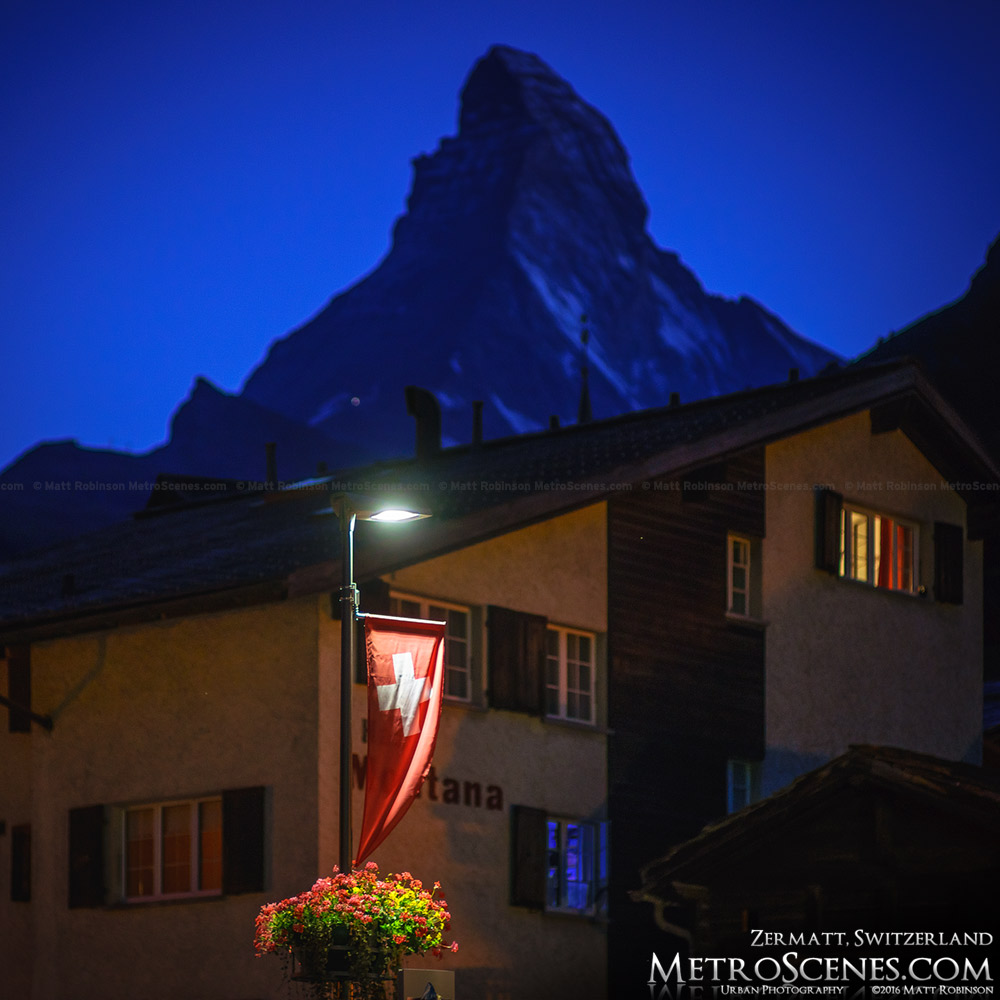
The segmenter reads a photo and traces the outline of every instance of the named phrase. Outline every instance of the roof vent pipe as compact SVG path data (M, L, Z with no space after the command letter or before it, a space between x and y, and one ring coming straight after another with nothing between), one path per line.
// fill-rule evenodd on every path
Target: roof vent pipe
M276 442L268 442L265 444L266 460L266 468L265 472L266 488L271 489L276 489L278 480L277 474L276 453Z
M789 371L788 381L793 383L799 381L799 369L796 367L791 367Z
M672 407L676 407L680 405L680 396L679 392L670 392L669 401L669 405Z
M473 408L473 421L472 442L474 446L478 446L482 444L483 436L483 411L484 401L480 400L474 400L472 404Z
M441 420L440 407L434 395L428 390L414 386L406 386L405 393L407 412L416 419L416 459L421 460L429 459L441 451Z

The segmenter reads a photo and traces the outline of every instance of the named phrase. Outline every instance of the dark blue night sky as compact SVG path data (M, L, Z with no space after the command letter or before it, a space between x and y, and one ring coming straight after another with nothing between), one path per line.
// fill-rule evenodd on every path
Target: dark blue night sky
M631 155L636 178L650 205L650 231L661 246L677 251L711 292L752 296L809 338L849 356L962 294L1000 228L1000 5L993 0L783 0L609 3L543 0L529 6L461 2L188 0L5 0L0 13L0 169L2 173L0 291L4 376L0 404L0 468L40 439L75 437L85 444L146 450L165 438L169 417L199 374L235 392L273 339L285 334L379 262L408 191L411 159L454 132L459 89L476 59L497 41L534 51L612 121Z

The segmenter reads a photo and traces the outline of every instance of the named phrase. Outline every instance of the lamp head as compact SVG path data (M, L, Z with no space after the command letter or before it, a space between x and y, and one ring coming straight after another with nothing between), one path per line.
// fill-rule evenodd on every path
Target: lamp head
M396 523L414 520L430 516L431 515L404 508L386 507L373 512L368 515L367 520L390 523Z
M366 495L341 492L333 495L332 500L333 509L339 516L354 517L358 520L376 521L383 523L401 523L430 517L431 513L390 497L382 499Z

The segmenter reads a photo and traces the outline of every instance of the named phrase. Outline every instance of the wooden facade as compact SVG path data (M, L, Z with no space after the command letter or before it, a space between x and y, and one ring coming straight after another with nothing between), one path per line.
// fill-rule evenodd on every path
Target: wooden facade
M727 536L730 531L761 540L765 522L764 449L757 447L705 472L697 470L677 479L659 480L608 503L609 812L611 819L611 868L615 874L610 905L609 953L611 982L649 963L649 910L631 902L628 893L639 885L639 867L669 844L683 840L725 812L726 764L729 758L762 759L764 752L764 631L761 623L739 621L726 614Z

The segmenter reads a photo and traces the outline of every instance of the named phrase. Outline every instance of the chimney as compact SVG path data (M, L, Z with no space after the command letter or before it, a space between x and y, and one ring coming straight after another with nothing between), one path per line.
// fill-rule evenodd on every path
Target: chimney
M558 415L554 414L550 415L549 422L549 429L554 431L560 429L560 419Z
M441 451L441 417L439 405L434 395L428 390L414 386L406 386L405 393L407 412L416 419L416 459L421 460L429 459Z
M276 455L276 442L269 442L265 444L266 458L266 463L265 480L267 489L276 489L278 480L277 474Z
M676 407L680 405L680 393L675 391L670 393L669 399L669 403L670 407Z
M484 401L480 400L474 400L472 404L473 408L473 420L472 443L475 447L482 444L483 434L483 411Z
M799 370L796 366L789 369L788 381L791 383L797 382L799 379Z

